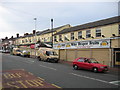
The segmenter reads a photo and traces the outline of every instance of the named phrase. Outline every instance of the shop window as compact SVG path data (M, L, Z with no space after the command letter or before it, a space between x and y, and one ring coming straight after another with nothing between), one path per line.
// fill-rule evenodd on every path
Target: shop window
M78 34L78 39L81 39L82 37L82 31L79 31Z
M96 29L96 37L101 37L101 29Z
M91 32L92 31L88 30L86 32L86 38L90 38L91 36Z
M74 33L71 33L71 40L74 40Z

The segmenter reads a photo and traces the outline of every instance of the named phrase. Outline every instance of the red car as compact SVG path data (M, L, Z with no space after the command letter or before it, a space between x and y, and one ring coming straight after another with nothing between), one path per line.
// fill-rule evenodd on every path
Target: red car
M108 71L108 66L106 65L101 64L96 60L92 58L87 58L82 57L75 59L73 62L73 68L76 70L82 68L83 69L92 70L94 72L101 72Z

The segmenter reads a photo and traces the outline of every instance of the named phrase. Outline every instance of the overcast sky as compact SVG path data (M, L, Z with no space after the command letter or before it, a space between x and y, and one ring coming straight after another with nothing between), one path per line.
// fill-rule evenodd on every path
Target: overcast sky
M72 26L74 26L87 23L90 22L108 18L113 17L118 15L118 2L119 0L78 0L0 0L0 38L3 38L7 36L10 38L12 36L16 37L16 33L18 33L21 35L28 32L29 33L31 33L34 28L35 24L33 18L37 17L37 30L41 31L50 28L50 19L53 18L54 20L54 27L58 27L64 25L69 24Z

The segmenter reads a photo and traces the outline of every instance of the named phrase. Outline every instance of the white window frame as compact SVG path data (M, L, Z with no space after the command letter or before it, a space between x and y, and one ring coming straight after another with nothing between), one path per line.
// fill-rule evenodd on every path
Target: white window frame
M74 34L74 32L72 32L71 35L71 40L74 40L75 39Z
M91 30L86 30L86 38L90 38L91 36Z
M82 39L82 31L79 31L78 34L78 39Z
M98 28L96 30L96 37L101 37L102 33L101 35L101 30L102 29Z

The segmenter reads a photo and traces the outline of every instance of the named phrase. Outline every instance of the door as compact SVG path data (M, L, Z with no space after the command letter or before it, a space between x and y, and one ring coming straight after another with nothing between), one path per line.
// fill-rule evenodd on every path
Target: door
M120 51L115 51L115 65L120 65Z

